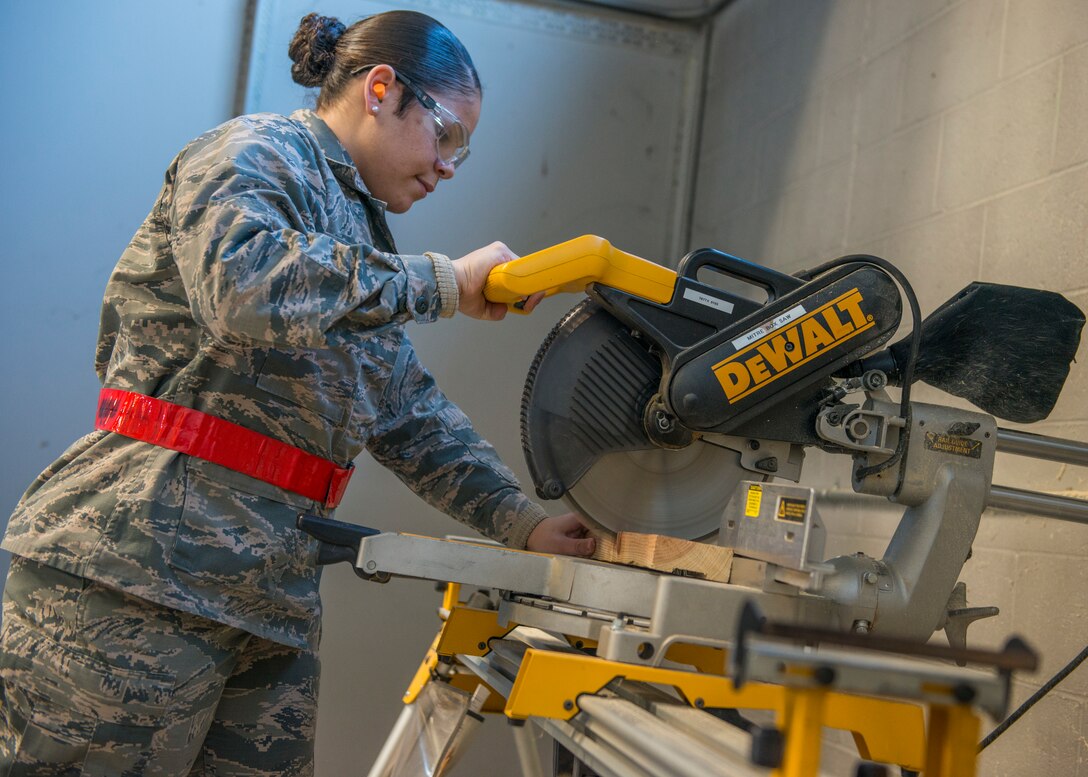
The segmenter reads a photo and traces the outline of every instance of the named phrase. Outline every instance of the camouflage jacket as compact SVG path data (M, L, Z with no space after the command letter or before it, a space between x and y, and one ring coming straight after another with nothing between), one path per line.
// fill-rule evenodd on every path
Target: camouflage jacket
M169 168L158 200L117 264L105 292L96 367L104 386L149 394L220 417L346 466L365 448L429 503L491 538L522 548L543 514L459 409L444 396L419 361L402 325L436 320L442 306L430 257L397 255L380 202L370 196L349 157L327 125L311 111L300 111L289 117L260 113L231 120L186 145ZM294 527L298 512L329 515L320 504L212 463L100 430L78 440L29 487L10 520L3 549L289 645L315 646L320 611L316 544Z

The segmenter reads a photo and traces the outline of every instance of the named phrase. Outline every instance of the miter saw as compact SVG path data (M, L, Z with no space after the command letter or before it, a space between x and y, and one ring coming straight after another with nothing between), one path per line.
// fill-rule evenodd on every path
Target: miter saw
M562 498L590 522L607 531L629 531L716 540L743 555L776 564L780 580L839 603L838 625L922 640L947 623L946 609L990 494L993 456L1006 435L1023 443L1029 436L997 430L992 415L1024 424L1046 418L1058 398L1079 342L1085 314L1057 293L974 282L923 321L908 280L883 258L850 255L792 276L710 249L691 252L673 272L621 251L600 238L588 235L494 269L488 281L488 298L515 304L528 293L584 289L587 296L552 329L531 365L522 403L522 441L537 493L545 499ZM853 456L853 490L888 498L908 508L883 560L854 556L824 562L821 530L805 491L754 486L770 477L798 481L806 446ZM971 402L986 413L910 402L911 383L920 379ZM904 296L912 313L912 334L882 351L900 324ZM1032 453L1045 456L1070 444L1035 437ZM758 521L764 498L770 503L770 521ZM886 386L902 386L898 402L888 397Z
M413 702L431 679L455 680L467 668L505 698L504 712L513 720L571 721L577 730L563 736L604 774L701 774L697 756L660 754L661 768L625 771L623 751L653 739L650 729L624 740L625 727L589 695L632 696L614 682L669 685L692 707L778 708L780 720L819 709L794 723L785 755L768 761L788 776L816 774L819 726L849 728L875 759L937 774L967 774L966 760L953 764L952 723L922 733L921 717L891 701L878 712L856 706L829 722L832 706L807 707L801 697L742 694L743 661L772 656L761 679L788 688L798 681L843 692L850 703L897 688L899 697L935 704L930 719L982 697L995 717L1005 708L1010 670L1032 666L1018 643L990 660L966 649L966 625L997 610L970 606L958 577L987 504L1088 523L1088 502L994 486L990 479L996 450L1088 465L1088 445L997 428L994 416L1025 424L1047 417L1056 402L1079 343L1084 313L1056 293L974 282L923 321L909 282L894 266L877 257L855 254L791 276L708 248L686 255L674 271L619 250L599 237L585 236L497 267L490 274L484 295L516 309L535 292L587 294L551 331L531 364L521 406L523 447L536 490L543 499L563 499L598 531L664 535L727 546L735 553L727 582L714 582L681 567L668 574L574 558L529 553L474 542L388 533L307 516L299 526L323 540L322 561L349 560L363 578L382 581L394 575L449 581L442 630L406 699ZM798 481L808 446L853 457L852 489L896 502L906 509L882 559L859 554L827 559L814 489L770 480ZM785 653L739 636L754 623L776 623L806 645L862 638L861 646L918 653L935 630L944 629L951 645L941 657L996 666L1002 680L992 687L972 676L935 678L928 667L855 663L830 651ZM911 402L913 381L922 379L984 411ZM459 584L492 590L484 608L458 602ZM911 334L890 346L906 301L911 314ZM611 731L586 744L591 720ZM370 774L393 774L385 754ZM657 705L642 689L641 710ZM719 685L732 674L735 690Z

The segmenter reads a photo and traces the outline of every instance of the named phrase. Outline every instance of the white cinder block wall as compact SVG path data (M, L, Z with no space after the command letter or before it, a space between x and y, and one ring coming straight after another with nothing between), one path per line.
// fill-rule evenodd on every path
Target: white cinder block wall
M736 0L715 22L694 212L692 246L710 246L791 272L846 253L869 252L895 262L912 279L925 315L972 280L1027 285L1060 292L1088 309L1088 2L1084 0ZM999 605L1001 616L972 626L968 639L976 646L998 648L1009 634L1019 633L1042 652L1042 671L1015 681L1016 705L1088 644L1088 526L988 510L964 573L971 605ZM981 755L980 775L1088 777L1088 666L1082 666ZM823 511L832 531L830 554L860 550L880 556L895 524L895 511L828 507ZM1088 440L1088 347L1082 345L1062 398L1050 418L1030 428L1042 434ZM1036 490L1088 492L1088 470L1000 456L994 482ZM849 467L845 458L811 461L804 479L813 485L849 488ZM829 738L824 764L839 768L856 756L847 736ZM956 402L928 387L915 393L923 401Z

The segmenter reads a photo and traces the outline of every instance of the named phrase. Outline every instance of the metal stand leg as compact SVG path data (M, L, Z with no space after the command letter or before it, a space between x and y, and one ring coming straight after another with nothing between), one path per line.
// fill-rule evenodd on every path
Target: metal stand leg
M569 750L563 746L556 740L553 744L553 777L600 777L595 771L584 764Z
M815 777L819 771L826 691L820 688L794 688L787 692L786 707L780 727L786 736L782 766L772 774L776 777Z
M386 740L367 777L388 777L394 767L392 760L395 754L402 750L401 741L410 731L414 711L411 704L405 704L392 730Z
M929 777L974 777L976 770L977 743L979 738L980 722L976 713L966 705L949 706L932 705L930 709L929 731L925 775Z
M522 777L546 777L540 758L534 735L527 724L510 726L516 746Z

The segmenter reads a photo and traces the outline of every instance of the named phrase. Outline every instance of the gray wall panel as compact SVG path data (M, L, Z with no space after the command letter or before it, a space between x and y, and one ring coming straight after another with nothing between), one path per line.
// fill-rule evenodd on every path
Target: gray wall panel
M151 207L169 161L190 138L229 118L239 58L244 0L156 3L133 0L87 3L66 0L4 3L0 24L0 98L8 113L0 126L0 179L4 187L0 215L0 261L5 277L0 289L1 361L0 398L0 524L6 525L8 514L32 479L78 437L92 430L99 385L92 366L103 290L114 264ZM7 553L0 553L0 575L6 577Z

